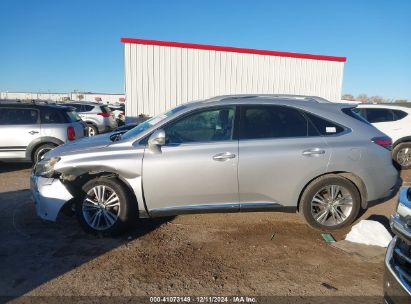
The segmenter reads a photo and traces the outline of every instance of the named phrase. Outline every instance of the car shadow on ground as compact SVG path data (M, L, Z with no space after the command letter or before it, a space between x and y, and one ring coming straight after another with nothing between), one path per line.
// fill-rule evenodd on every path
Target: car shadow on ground
M0 162L0 173L4 173L16 171L26 169L30 169L32 168L32 164L31 163L23 162L8 163Z
M74 217L60 215L57 222L46 222L37 217L34 205L30 197L30 191L26 190L0 193L0 261L0 273L3 279L0 280L0 297L5 297L9 300L25 294L45 283L57 278L63 274L74 270L81 265L99 257L120 246L127 246L127 243L153 231L171 219L169 218L162 218L151 220L142 220L135 224L130 231L122 236L114 238L104 238L88 234L82 231Z

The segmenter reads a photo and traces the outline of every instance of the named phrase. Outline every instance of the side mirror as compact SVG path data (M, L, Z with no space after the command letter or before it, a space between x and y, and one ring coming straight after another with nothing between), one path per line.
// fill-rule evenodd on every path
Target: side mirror
M150 149L153 149L158 150L159 147L163 145L165 145L165 131L161 129L159 129L154 132L151 135L148 140L148 144Z

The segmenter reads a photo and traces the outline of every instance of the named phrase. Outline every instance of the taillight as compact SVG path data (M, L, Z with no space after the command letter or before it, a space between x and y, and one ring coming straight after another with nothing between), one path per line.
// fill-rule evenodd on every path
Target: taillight
M389 150L393 149L392 148L392 139L389 137L374 137L376 138L372 138L371 141L378 145L379 145Z
M106 113L103 112L99 113L96 114L104 117L110 117L111 115L111 113L104 112Z
M68 140L73 141L71 140L75 140L75 131L74 127L68 127L67 130L67 134Z

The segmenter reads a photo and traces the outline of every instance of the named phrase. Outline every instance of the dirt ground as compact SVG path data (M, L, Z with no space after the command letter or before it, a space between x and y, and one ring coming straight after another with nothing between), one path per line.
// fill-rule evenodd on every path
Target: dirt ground
M19 164L7 165L0 162L0 296L9 296L16 300L21 296L179 296L194 295L303 296L383 296L383 260L368 261L351 256L330 246L323 241L319 232L307 227L297 214L265 213L187 215L170 218L142 221L129 233L120 238L103 239L83 233L74 217L61 216L56 223L42 221L36 216L29 190L30 166ZM395 206L396 197L369 209L361 218L374 218L386 223ZM410 185L411 175L410 171L401 173L405 185ZM338 240L343 239L349 228L332 234Z

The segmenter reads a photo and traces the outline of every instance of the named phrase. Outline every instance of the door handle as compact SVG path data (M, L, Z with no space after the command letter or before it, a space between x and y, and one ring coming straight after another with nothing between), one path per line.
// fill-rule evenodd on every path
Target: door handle
M32 130L33 131L27 132L32 135L39 133L40 132L36 131Z
M319 148L315 148L311 149L303 150L302 155L307 156L312 156L321 155L325 154L325 150L323 150Z
M228 152L222 152L224 153L219 153L213 156L213 160L218 161L224 161L235 158L236 156L235 154Z

